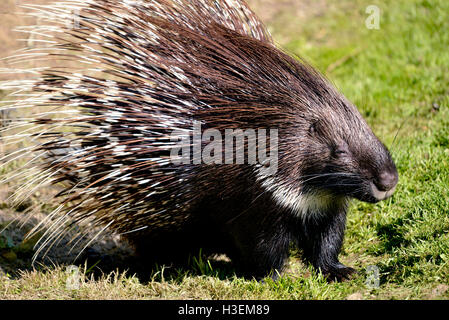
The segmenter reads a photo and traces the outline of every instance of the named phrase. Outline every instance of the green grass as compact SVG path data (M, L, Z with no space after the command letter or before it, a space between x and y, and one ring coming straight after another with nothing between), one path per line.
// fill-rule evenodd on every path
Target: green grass
M347 230L341 260L362 271L354 280L342 283L328 283L294 258L290 261L289 272L276 282L270 280L260 283L224 275L214 264L199 257L191 263L193 271L179 270L165 275L166 270L160 268L147 283L127 274L106 274L99 278L83 277L79 291L67 290L65 283L66 275L63 267L40 271L27 272L16 278L4 276L0 281L0 298L127 299L155 298L220 299L344 299L348 297L359 299L449 299L449 62L449 1L406 0L388 1L356 0L339 2L335 1L312 17L297 21L294 11L286 9L273 16L268 25L275 39L283 39L278 43L293 54L303 56L327 75L346 96L357 105L377 135L390 147L400 174L400 180L396 193L390 200L375 205L354 202L349 213ZM373 3L381 9L380 30L370 30L365 27L365 8ZM369 289L365 284L366 274L364 270L370 265L378 266L380 273L380 288Z

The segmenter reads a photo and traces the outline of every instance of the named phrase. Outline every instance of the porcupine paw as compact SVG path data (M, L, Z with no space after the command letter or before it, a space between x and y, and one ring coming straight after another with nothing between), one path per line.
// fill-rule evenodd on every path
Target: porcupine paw
M340 263L339 264L330 268L326 270L322 271L323 274L326 278L328 282L335 282L333 281L340 282L350 280L358 273L355 269L346 266Z

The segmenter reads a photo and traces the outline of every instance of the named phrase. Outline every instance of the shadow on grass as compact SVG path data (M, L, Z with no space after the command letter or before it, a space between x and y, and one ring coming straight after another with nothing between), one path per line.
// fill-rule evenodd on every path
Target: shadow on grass
M64 269L70 266L75 266L90 276L98 279L112 272L125 273L130 276L134 275L143 283L150 281L165 280L179 281L188 276L212 276L222 280L234 278L237 273L230 259L223 255L206 255L201 251L192 253L185 262L174 264L158 264L146 261L144 257L138 257L132 248L125 241L117 240L112 237L107 237L94 243L83 250L84 246L91 238L87 238L72 247L70 235L58 242L54 246L46 247L38 257L33 262L33 256L36 251L36 244L42 235L40 232L33 237L26 239L27 234L32 226L20 227L20 222L5 219L0 222L0 268L0 274L6 274L13 279L21 278L23 271L29 271L36 270L40 271L51 270L57 267Z
M405 215L395 219L389 223L384 224L378 223L375 228L378 236L381 241L381 245L378 249L378 253L387 253L391 252L396 248L405 247L410 245L410 240L406 239L405 236L406 231L404 227L405 223L412 218L412 212Z
M167 281L178 283L182 282L185 277L206 276L214 277L223 280L232 279L236 277L238 273L230 260L220 255L215 255L209 256L203 255L200 250L200 253L196 255L191 255L186 263L178 263L166 264L150 263L145 260L135 256L131 256L117 264L114 260L114 256L100 256L90 253L87 259L87 274L93 275L96 279L104 275L115 271L124 272L129 275L135 275L139 280L143 284L154 281L162 282Z
M69 269L73 266L84 272L85 276L98 280L113 272L130 276L136 276L142 284L154 281L168 281L176 283L180 283L186 277L205 276L209 276L217 278L221 280L232 279L236 277L238 273L230 260L222 255L207 256L201 253L189 257L188 261L182 264L165 264L149 263L142 259L134 255L125 256L122 254L103 254L91 248L87 248L78 259L72 262L65 261L47 257L38 259L33 262L32 253L28 251L22 252L9 249L0 249L0 272L6 273L11 279L17 279L21 277L24 271L30 271L35 270L43 272L47 272L55 268Z

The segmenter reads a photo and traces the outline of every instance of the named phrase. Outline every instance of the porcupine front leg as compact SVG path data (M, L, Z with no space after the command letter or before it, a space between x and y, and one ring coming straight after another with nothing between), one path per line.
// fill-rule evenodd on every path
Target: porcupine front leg
M285 262L288 259L289 247L291 240L289 233L285 229L282 224L276 225L270 224L270 227L259 225L254 221L245 224L240 222L237 228L233 230L232 235L235 248L232 258L237 264L238 270L246 277L261 280L265 277L270 276L273 280L277 279L284 268Z
M344 237L344 233L346 224L346 207L342 208L334 208L332 213L302 217L298 227L299 231L299 236L298 243L299 247L303 249L303 254L306 261L309 262L318 270L330 281L343 281L349 279L352 274L356 272L355 269L343 265L338 259L338 255L341 249Z

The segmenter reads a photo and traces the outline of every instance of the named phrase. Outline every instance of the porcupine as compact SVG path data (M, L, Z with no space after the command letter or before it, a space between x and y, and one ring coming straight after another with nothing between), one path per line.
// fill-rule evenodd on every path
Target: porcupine
M349 198L375 203L392 195L398 180L397 170L388 150L373 133L355 106L334 88L328 80L304 61L291 57L275 46L269 33L260 21L242 0L146 0L126 1L104 0L71 0L46 6L28 6L40 19L50 23L33 30L46 36L46 46L34 53L39 59L46 58L67 62L64 66L35 69L33 81L17 83L20 91L33 94L10 105L18 110L31 109L32 115L19 124L32 143L29 147L16 151L15 157L31 157L22 174L40 170L32 182L37 185L59 184L64 188L56 197L61 205L50 216L54 221L47 232L50 238L59 239L67 225L90 223L123 236L134 245L138 253L154 261L181 261L200 248L208 252L225 253L244 275L259 278L282 271L292 243L301 250L303 258L330 279L347 279L355 270L340 263L338 257L343 242ZM277 129L277 172L266 173L266 164L174 163L170 158L175 147L172 133L177 132L180 140L186 137L190 157L193 153L194 123L199 123L202 131L213 129L223 132L228 129ZM73 19L73 28L67 25L67 19Z

